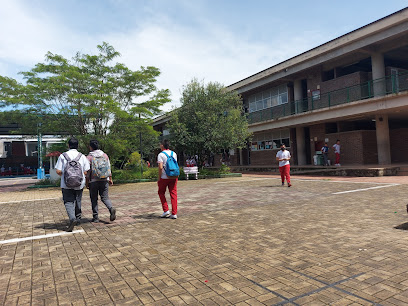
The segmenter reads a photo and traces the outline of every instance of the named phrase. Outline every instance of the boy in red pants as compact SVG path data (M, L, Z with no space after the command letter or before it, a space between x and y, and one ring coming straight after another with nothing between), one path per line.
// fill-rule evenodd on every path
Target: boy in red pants
M160 143L160 147L162 152L158 154L158 158L157 160L159 168L158 192L162 205L163 211L164 211L161 217L164 218L170 217L172 219L177 219L177 178L168 178L165 170L167 162L167 156L163 152L167 153L170 157L172 153L173 158L177 161L177 155L169 149L169 141L166 139ZM167 186L168 187L171 199L172 212L170 213L165 194Z
M288 184L288 187L291 187L290 178L290 163L289 161L291 157L290 153L286 148L284 144L281 145L281 150L279 151L278 152L276 156L276 160L279 161L279 169L281 176L282 182L282 186L284 186L285 177Z

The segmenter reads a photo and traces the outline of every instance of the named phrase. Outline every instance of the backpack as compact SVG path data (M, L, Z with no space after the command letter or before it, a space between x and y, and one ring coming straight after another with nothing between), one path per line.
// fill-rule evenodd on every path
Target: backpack
M76 188L81 186L83 179L84 176L82 167L79 161L82 155L81 153L78 153L78 155L75 159L71 160L68 155L67 153L63 153L63 155L67 161L67 163L64 170L64 181L66 186L70 189Z
M101 156L95 157L97 156L92 156L91 167L92 172L91 173L91 178L101 179L105 179L111 176L111 167L109 162L107 158L103 155Z
M173 155L173 151L171 151L171 155L170 156L166 153L163 150L162 153L164 153L166 155L167 159L165 170L166 174L168 178L178 178L180 174L180 172L179 167L177 162L174 158Z

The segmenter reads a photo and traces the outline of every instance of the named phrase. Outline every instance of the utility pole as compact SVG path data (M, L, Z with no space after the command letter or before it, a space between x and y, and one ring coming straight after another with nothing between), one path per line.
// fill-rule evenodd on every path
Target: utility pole
M141 122L141 115L139 112L139 130L140 146L140 155L141 159L140 163L141 169L141 179L143 175L143 160L142 143L142 139Z
M37 175L37 179L43 179L45 175L44 169L42 167L42 137L41 128L42 124L40 121L37 125L38 142L37 147L38 162Z

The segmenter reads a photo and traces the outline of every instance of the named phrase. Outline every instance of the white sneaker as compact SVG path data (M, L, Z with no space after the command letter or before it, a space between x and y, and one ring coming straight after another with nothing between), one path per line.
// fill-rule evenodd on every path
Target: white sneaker
M171 212L168 211L164 212L161 216L161 218L166 218L170 216L170 213Z
M170 215L170 219L177 219L177 215Z

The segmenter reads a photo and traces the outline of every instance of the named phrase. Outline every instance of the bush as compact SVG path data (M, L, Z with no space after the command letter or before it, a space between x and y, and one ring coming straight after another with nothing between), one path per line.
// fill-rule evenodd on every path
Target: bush
M158 179L158 168L148 168L147 170L143 172L143 179L147 179L156 180Z
M218 172L220 174L227 174L231 172L230 166L229 168L227 165L221 165L221 166Z
M60 179L56 180L52 180L48 178L44 178L46 179L42 179L35 183L37 184L34 185L41 186L51 186L60 187Z
M114 182L117 181L127 181L136 180L141 178L141 174L139 171L133 170L112 170L112 177Z

